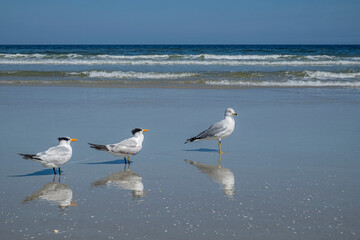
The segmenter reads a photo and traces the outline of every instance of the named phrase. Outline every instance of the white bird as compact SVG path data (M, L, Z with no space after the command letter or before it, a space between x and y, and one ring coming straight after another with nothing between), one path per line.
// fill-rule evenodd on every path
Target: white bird
M118 143L105 145L100 145L91 143L87 143L91 146L90 147L95 149L107 152L117 157L124 157L125 163L126 165L126 156L129 164L130 164L129 156L133 156L140 152L142 148L142 145L144 138L143 132L149 131L148 129L144 129L136 128L131 131L133 135L133 137L124 140Z
M72 191L67 184L59 183L50 182L50 183L45 184L40 190L27 197L23 200L23 204L27 203L28 202L36 200L41 199L48 201L51 203L54 203L59 204L59 208L67 208L70 206L74 206L78 205L73 201L72 200L73 196L73 192Z
M72 148L70 144L71 142L75 141L79 140L78 139L67 137L59 137L58 139L60 143L56 146L52 147L47 150L43 152L40 152L36 154L20 154L19 152L19 155L23 156L24 159L28 159L39 162L45 167L48 168L53 168L54 174L56 174L56 172L55 168L58 168L60 176L61 172L60 167L64 164L69 161L72 156Z
M221 140L226 137L230 136L233 131L234 131L235 125L235 121L233 117L233 116L238 114L236 113L235 113L234 109L228 107L225 111L225 118L222 120L217 122L212 125L206 130L197 135L197 136L187 139L185 143L201 140L218 140L219 152L219 153L223 153L221 151Z

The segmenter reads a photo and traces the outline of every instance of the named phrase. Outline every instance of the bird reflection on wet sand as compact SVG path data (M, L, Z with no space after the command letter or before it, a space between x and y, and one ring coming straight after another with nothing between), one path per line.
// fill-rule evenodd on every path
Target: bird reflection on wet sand
M198 162L185 159L185 163L186 162L197 167L199 171L208 175L211 179L213 181L221 185L222 185L225 195L231 197L235 194L235 180L234 175L230 169L226 168L221 165L221 154L219 154L218 163L217 165L213 165L205 164Z
M132 196L135 198L145 197L146 191L144 190L144 186L142 182L142 177L136 173L127 169L126 171L126 167L124 167L124 171L117 172L110 175L109 176L99 180L92 183L92 186L113 186L121 188L121 189L130 190L132 191Z
M36 192L25 198L22 203L24 204L32 201L39 200L45 200L51 203L52 204L58 204L60 209L64 209L69 207L72 206L76 206L77 204L72 200L73 196L73 193L69 186L65 184L60 182L60 176L59 178L59 182L55 182L55 177L54 175L53 180L53 181L46 184L39 190Z

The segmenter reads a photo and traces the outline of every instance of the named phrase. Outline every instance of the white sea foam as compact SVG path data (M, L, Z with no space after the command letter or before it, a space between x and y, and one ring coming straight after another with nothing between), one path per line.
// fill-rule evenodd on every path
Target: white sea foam
M167 73L145 72L137 72L129 71L131 72L115 71L110 72L102 71L87 71L83 72L73 72L68 74L71 75L85 75L91 78L116 78L121 79L125 78L140 79L171 79L182 78L194 76L197 74L189 73Z
M167 54L162 54L164 55L158 54L160 55L132 55L134 56L126 55L98 55L94 56L94 58L98 57L104 59L131 59L135 60L137 59L142 60L140 59L156 60L163 59L163 60L175 58L185 60L197 59L214 60L272 60L288 58L293 58L297 56L293 55L226 55L204 54L198 54L194 55L190 54L181 54L179 55L175 54L171 55Z
M198 57L204 56L204 59L212 60L210 59L219 60L277 60L290 59L288 60L295 59L300 59L319 60L323 60L336 59L336 57L334 56L322 55L290 55L286 54L280 55L281 54L260 55L220 55L209 54L205 54L201 55L194 55Z
M129 59L133 60L142 59L150 59L148 60L155 59L167 59L171 56L169 55L166 54L162 55L96 55L92 56L92 58L109 59Z
M15 54L0 54L0 58L11 59L22 59L26 61L28 59L40 59L44 58L48 59L67 58L71 58L69 59L76 58L84 58L85 56L86 55L74 54L41 54L37 53L31 54L22 54L19 53Z
M360 78L360 72L348 73L339 73L333 72L315 71L305 71L305 78L316 79L322 80L333 79L347 79Z
M343 87L360 88L360 82L358 81L354 82L346 81L312 81L294 80L290 80L281 82L269 81L233 81L223 80L221 81L206 81L205 83L209 85L228 86L232 86L255 87Z
M43 54L37 54L39 53L31 54L22 54L18 53L16 54L0 54L0 57L3 58L8 58L10 59L15 58L19 59L17 58L43 58L49 55Z

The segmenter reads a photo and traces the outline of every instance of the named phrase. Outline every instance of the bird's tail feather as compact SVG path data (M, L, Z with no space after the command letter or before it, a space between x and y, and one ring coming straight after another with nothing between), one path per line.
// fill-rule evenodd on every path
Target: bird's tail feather
M108 151L107 147L104 145L100 145L96 144L88 143L89 144L91 148L93 148L97 150L104 151Z
M199 139L200 138L194 137L187 139L185 143L186 145L186 143L195 141Z
M38 160L42 160L39 158L34 154L24 154L18 153L19 155L23 157L23 159Z

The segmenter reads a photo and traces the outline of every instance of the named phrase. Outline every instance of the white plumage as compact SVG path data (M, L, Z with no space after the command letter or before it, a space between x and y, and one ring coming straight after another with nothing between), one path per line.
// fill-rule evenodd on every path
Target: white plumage
M90 143L89 142L90 147L95 149L98 150L107 152L117 157L124 157L125 162L126 164L126 157L128 158L128 162L130 163L129 158L129 156L133 156L140 152L142 148L142 144L144 139L143 131L144 132L148 131L148 129L144 129L136 128L132 130L133 137L124 140L118 143L105 145L101 145Z
M56 172L55 168L59 168L59 174L61 174L60 167L64 164L69 161L72 156L72 148L70 144L71 142L79 140L77 139L73 139L69 137L60 137L59 139L58 137L59 143L57 146L51 147L45 151L44 152L40 152L36 154L18 154L22 156L23 156L24 159L28 159L39 162L45 167L48 168L53 168L54 174L56 174Z
M234 131L235 125L235 121L233 117L233 116L238 114L233 110L235 109L229 108L228 107L225 111L225 118L222 120L217 122L212 125L206 130L202 132L196 136L188 139L185 143L202 140L218 140L219 150L220 154L221 152L221 140L226 137L230 136L233 131Z

